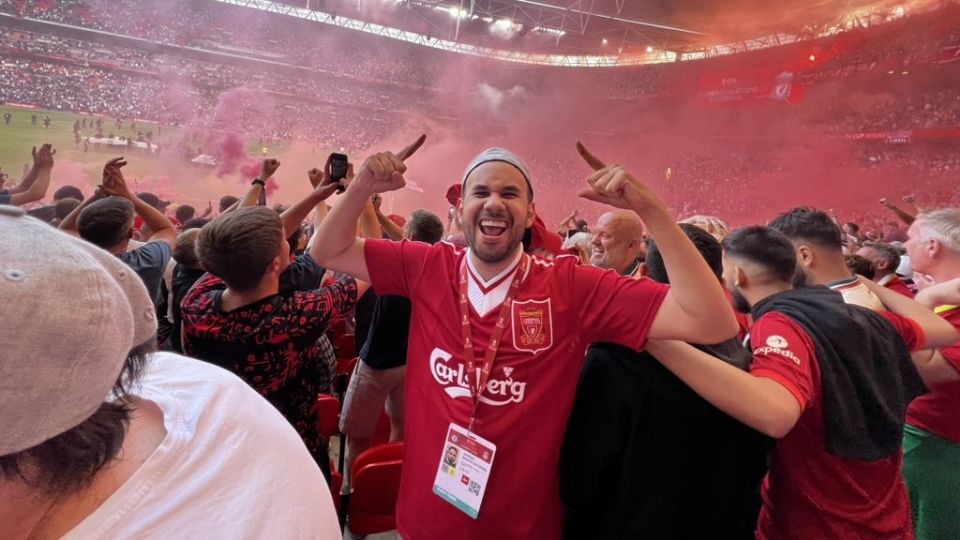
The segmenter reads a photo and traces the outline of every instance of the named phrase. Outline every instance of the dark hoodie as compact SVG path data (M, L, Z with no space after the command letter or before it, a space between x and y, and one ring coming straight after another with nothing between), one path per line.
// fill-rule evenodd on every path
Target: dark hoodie
M610 344L595 344L589 348L581 375L561 454L560 493L565 512L564 536L568 539L631 538L669 539L673 538L752 539L759 509L759 485L766 471L766 455L773 445L772 440L737 421L706 402L649 354ZM736 339L701 349L745 371L750 363L749 354Z
M777 293L752 306L752 314L755 321L768 312L779 312L797 323L811 337L820 368L823 403L825 447L829 453L839 458L862 461L875 461L887 458L900 451L906 410L911 400L927 391L912 360L909 349L891 323L882 316L866 308L845 303L841 294L824 287L810 287Z

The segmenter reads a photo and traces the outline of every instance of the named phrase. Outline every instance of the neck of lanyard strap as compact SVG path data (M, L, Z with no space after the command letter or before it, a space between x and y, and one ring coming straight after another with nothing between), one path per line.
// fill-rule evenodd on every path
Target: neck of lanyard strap
M525 255L521 255L521 260L500 309L496 324L484 355L483 363L479 368L479 374L474 347L468 302L468 274L466 258L471 255L465 254L460 266L460 303L461 327L464 344L464 353L466 368L466 376L473 404L473 412L471 416L470 427L471 431L480 397L487 382L505 330L506 320L510 313L510 309L520 284L527 269L529 258Z

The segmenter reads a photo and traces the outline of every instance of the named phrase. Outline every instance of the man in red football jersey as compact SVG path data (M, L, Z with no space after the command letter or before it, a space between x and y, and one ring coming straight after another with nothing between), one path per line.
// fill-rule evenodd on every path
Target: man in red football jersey
M956 538L960 533L960 508L957 497L960 492L960 407L960 344L925 352L919 360L920 371L932 391L913 402L908 410L904 441L904 474L911 499L917 539ZM920 291L917 300L933 309L948 322L960 330L960 311L955 298L938 296L939 289L960 277L960 209L948 208L921 213L909 228L906 248L915 272L931 277L937 285Z
M880 313L845 302L840 294L824 287L792 287L797 260L792 242L776 229L756 226L736 230L724 240L724 279L734 295L737 310L751 310L755 321L749 334L753 360L748 373L682 342L649 342L648 351L708 402L749 426L779 440L771 456L769 472L762 487L763 504L756 531L757 539L866 538L912 538L909 502L901 474L903 459L901 447L907 405L926 388L909 353L956 342L957 331L922 305L870 282L866 283L875 294L882 294L888 310Z
M457 211L469 248L464 252L445 242L436 245L363 239L355 237L355 220L372 194L402 188L406 160L423 142L423 136L398 154L382 153L369 157L341 200L323 222L312 250L315 260L331 269L371 280L378 293L408 295L413 305L409 340L406 403L406 452L397 511L397 528L404 540L472 538L561 538L562 512L558 492L559 450L587 345L599 340L641 349L649 337L716 343L736 334L737 325L721 286L706 263L654 193L619 165L607 166L578 144L581 155L594 170L580 196L636 212L660 246L673 286L619 276L612 271L579 265L577 258L564 256L548 261L522 253L523 232L534 222L533 185L528 169L517 156L495 147L478 155L466 169ZM446 447L457 445L460 463L454 475L442 462Z

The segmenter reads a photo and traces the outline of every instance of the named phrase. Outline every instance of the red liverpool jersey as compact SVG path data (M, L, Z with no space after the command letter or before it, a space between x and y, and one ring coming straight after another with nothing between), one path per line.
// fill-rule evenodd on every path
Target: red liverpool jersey
M948 440L956 444L960 444L960 381L955 381L931 385L930 392L915 399L910 405L907 415L907 423L913 426ZM960 372L960 342L951 346L942 348L940 352L946 361L956 370ZM952 324L956 328L960 331L960 307L954 306L945 306L937 309L937 313Z
M793 429L778 441L770 460L770 468L761 490L763 505L759 518L756 536L759 540L824 539L913 539L909 502L902 474L902 451L890 457L872 462L849 460L830 455L825 448L822 393L820 367L812 340L802 327L781 313L771 312L758 319L750 331L750 341L754 357L750 370L753 375L774 380L791 392L800 405L802 413ZM910 349L914 350L923 343L922 330L912 321L889 312L883 312Z
M397 529L405 540L462 539L561 538L562 514L558 491L559 450L587 346L594 341L614 342L640 350L668 287L647 279L635 280L592 267L580 266L576 257L563 256L551 261L532 257L515 297L498 352L477 409L474 432L497 446L496 456L478 518L474 520L433 493L433 484L450 422L468 426L473 403L465 376L464 345L460 321L459 270L466 253L445 242L432 246L423 243L366 240L365 257L376 293L409 296L412 302L406 382L405 425L406 450L397 511ZM477 358L483 357L500 310L504 290L512 281L517 266L485 283L470 269L469 316Z

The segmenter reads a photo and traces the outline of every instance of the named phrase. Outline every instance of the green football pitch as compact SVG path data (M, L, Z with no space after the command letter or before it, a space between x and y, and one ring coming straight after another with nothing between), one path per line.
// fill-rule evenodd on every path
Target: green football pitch
M72 127L76 119L88 118L88 124L97 117L57 111L0 106L0 167L10 175L11 179L19 179L23 165L31 162L31 148L49 142L57 149L58 157L67 157L74 163L99 167L108 159L123 149L110 150L102 149L95 151L92 147L88 153L82 152L82 146L76 149ZM137 130L132 130L128 121L124 122L121 129L115 129L115 118L102 117L104 135L112 132L118 136L136 136L138 131L153 131L157 136L157 125L141 123L137 125ZM42 120L45 115L51 118L50 128L44 129ZM163 133L164 137L175 134L175 128L164 128ZM82 133L85 137L94 135L95 128L90 127ZM12 115L9 125L5 122L3 115L8 112ZM31 124L31 114L37 114L37 125Z
M212 169L191 164L174 153L174 146L181 132L176 128L141 122L132 130L129 120L123 121L121 129L116 128L116 118L101 116L103 134L136 138L138 132L153 132L153 142L161 144L161 155L149 155L141 149L128 150L124 147L97 147L91 144L85 152L82 142L76 145L72 127L76 120L86 118L88 127L80 133L84 137L96 135L93 123L98 117L59 111L0 106L0 168L9 175L8 182L15 183L21 178L24 166L32 163L31 149L48 142L57 150L52 188L67 184L77 185L86 193L91 192L99 182L103 164L111 158L124 156L129 164L124 170L127 177L139 183L132 187L143 191L166 192L168 196L196 205L226 194L241 195L246 183L236 174L218 178ZM260 155L259 141L252 139L247 143L247 152L251 157ZM286 146L271 146L269 150L271 156L279 157L290 149ZM282 200L306 190L307 186L293 185L290 193L278 199ZM43 120L44 115L51 117L50 128L44 128ZM8 112L12 115L9 125L2 116ZM31 123L31 114L37 115L36 126ZM291 160L287 169L288 174L293 172ZM310 167L297 163L298 167Z

